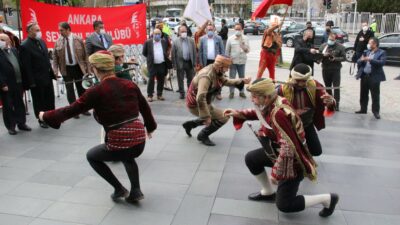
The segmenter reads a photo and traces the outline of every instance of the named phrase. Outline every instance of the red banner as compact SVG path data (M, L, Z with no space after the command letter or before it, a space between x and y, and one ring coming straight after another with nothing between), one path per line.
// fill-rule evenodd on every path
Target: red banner
M59 38L58 25L61 22L68 22L71 26L72 32L85 40L93 32L93 22L97 20L103 20L106 32L112 36L114 43L129 44L142 44L147 40L146 31L146 8L145 4L141 4L128 6L101 8L83 8L59 6L36 2L33 0L21 0L21 12L22 24L24 29L28 23L36 21L40 26L44 40L49 48L53 48L55 41Z

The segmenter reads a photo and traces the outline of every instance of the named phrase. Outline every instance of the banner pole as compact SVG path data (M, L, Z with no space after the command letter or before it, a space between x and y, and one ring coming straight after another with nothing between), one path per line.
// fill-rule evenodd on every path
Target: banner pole
M16 0L17 13L17 17L18 31L19 41L22 42L21 37L22 39L21 35L22 29L21 24L21 20L20 16L21 18L20 9L20 0Z
M280 33L283 23L284 22L288 11L289 6L288 4L284 14L283 18L278 30L278 33Z

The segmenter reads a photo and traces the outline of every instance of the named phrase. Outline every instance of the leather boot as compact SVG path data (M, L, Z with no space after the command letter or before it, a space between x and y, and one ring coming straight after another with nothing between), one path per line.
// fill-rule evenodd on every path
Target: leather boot
M208 126L202 129L196 138L200 141L205 145L208 146L215 146L215 143L213 142L209 139L209 135L210 135L216 131L225 124L223 123L222 123L217 120L213 120L211 124Z
M191 130L203 124L204 120L198 119L194 120L188 121L182 124L182 125L186 132L189 137L192 137L191 132Z

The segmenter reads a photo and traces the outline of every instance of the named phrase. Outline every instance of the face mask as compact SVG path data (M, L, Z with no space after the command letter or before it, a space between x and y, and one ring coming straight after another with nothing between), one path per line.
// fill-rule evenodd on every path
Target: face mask
M336 42L332 40L328 40L327 43L329 46L333 46L335 43Z
M106 34L106 33L105 29L100 29L100 33L102 34Z
M368 30L368 26L363 26L362 28L363 32L367 32Z
M242 32L240 31L236 31L235 35L238 37L240 37L242 34Z
M157 42L161 40L161 35L159 34L155 34L154 36L154 40Z
M0 49L5 49L6 47L6 42L5 41L1 41L0 39Z
M213 37L214 33L213 31L208 31L207 35L209 36L207 37Z
M371 45L369 44L367 44L367 49L370 50L371 50Z
M187 38L187 34L188 33L184 32L179 35L183 38Z
M35 39L40 40L42 38L42 34L41 31L37 31L39 32L36 32L36 36Z

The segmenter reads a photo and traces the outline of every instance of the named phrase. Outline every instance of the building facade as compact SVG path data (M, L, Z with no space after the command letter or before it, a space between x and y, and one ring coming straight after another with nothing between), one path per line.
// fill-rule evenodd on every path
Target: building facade
M213 4L210 5L213 16L218 17L242 17L248 14L251 9L251 0L215 0ZM188 4L188 0L145 0L144 3L150 4L151 17L157 16L161 17L168 16L169 9L181 9L181 16L182 16L186 6Z

